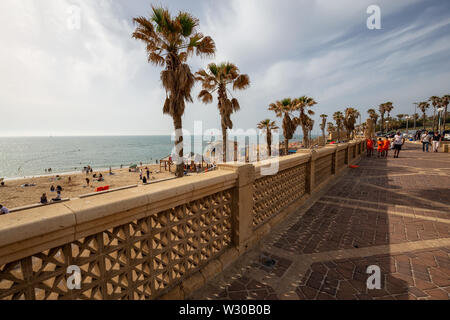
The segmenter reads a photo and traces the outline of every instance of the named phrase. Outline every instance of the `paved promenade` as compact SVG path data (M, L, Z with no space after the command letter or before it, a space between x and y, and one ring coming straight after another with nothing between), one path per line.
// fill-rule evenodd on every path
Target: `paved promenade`
M420 146L407 143L398 159L394 159L392 150L388 159L362 158L359 169L349 169L327 189L323 190L304 206L281 223L265 238L258 247L244 255L234 264L190 297L194 299L353 299L450 299L450 153L423 153ZM381 289L368 290L366 284L369 275L366 271L369 265L378 265L381 270Z

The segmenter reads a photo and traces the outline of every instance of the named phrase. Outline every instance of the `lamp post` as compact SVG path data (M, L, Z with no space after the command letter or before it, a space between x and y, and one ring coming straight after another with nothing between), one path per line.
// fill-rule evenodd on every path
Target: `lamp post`
M389 121L387 120L385 121L386 125L387 133L389 132L389 125L388 127Z
M410 117L409 115L406 115L405 118L407 122L406 127L406 134L409 134L408 128L408 124Z
M441 126L441 122L442 112L446 109L442 107L441 107L437 109L438 113L438 131L440 132L442 128ZM444 120L445 122L445 119Z
M417 105L420 103L414 103L415 107L415 111L413 116L414 118L414 131L416 131L416 119L417 109Z

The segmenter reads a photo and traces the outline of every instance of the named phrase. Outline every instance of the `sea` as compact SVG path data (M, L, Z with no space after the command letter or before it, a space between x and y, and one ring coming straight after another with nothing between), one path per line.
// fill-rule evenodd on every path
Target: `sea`
M45 169L51 168L53 174L79 172L88 165L97 170L103 169L125 167L142 162L146 164L155 164L157 160L164 158L171 154L174 143L170 135L165 136L129 136L65 137L0 137L0 178L10 179L46 175ZM209 141L201 138L203 151ZM189 142L184 141L185 154L189 147ZM300 140L302 136L294 136L293 141ZM192 141L190 150L194 151L194 146Z

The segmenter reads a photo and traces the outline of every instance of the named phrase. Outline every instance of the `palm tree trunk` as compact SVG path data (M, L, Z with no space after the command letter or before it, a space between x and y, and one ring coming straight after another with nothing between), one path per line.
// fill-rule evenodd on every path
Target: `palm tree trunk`
M436 120L435 122L436 116L436 106L434 106L433 122L433 132L437 131L435 130L435 126Z
M173 118L174 125L175 131L175 150L178 151L178 158L176 163L176 167L175 176L179 178L183 177L184 175L184 169L183 148L183 143L182 124L182 120L181 116L175 115Z
M423 128L425 131L425 121L426 115L424 111L423 118Z
M303 146L304 148L308 148L308 130L305 125L302 124L301 127L302 125L303 139Z
M228 147L227 140L227 128L223 126L222 127L222 141L223 147L222 146L223 157L223 162L226 163L227 161L227 145Z
M268 129L267 134L267 139L268 153L269 159L271 156L271 147L272 139L270 131Z
M284 141L285 147L284 145L285 151L285 155L288 155L289 154L288 150L289 152L289 141L286 137Z

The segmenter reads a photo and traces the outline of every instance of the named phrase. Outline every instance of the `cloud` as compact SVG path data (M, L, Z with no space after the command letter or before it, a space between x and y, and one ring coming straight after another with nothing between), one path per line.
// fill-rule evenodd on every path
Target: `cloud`
M371 0L358 1L292 0L281 1L255 0L218 2L210 0L191 2L178 0L166 2L171 11L186 10L200 18L200 31L213 37L218 49L215 61L230 61L236 63L242 72L250 75L252 85L248 90L233 93L240 101L242 110L233 116L235 127L248 129L262 119L275 116L267 110L269 103L287 96L310 95L318 101L316 118L323 113L331 114L348 106L355 106L363 112L387 100L393 101L397 113L411 113L412 102L434 95L446 94L450 71L449 39L450 5L436 0L378 1L382 16L382 30L367 30L366 25L366 8L372 4ZM134 0L128 2L64 0L5 0L0 2L0 17L5 27L0 30L0 36L7 46L0 53L0 108L2 120L0 135L19 135L140 134L169 134L173 128L170 117L161 115L165 93L159 81L160 68L147 64L144 45L129 37L133 30L132 17L149 13L150 2ZM182 123L191 131L195 120L203 120L205 128L221 126L215 103L205 106L196 99L188 107ZM73 30L68 29L69 9L73 5L80 7L81 29ZM194 72L212 62L195 57L190 63ZM196 97L200 89L198 84L192 95Z

